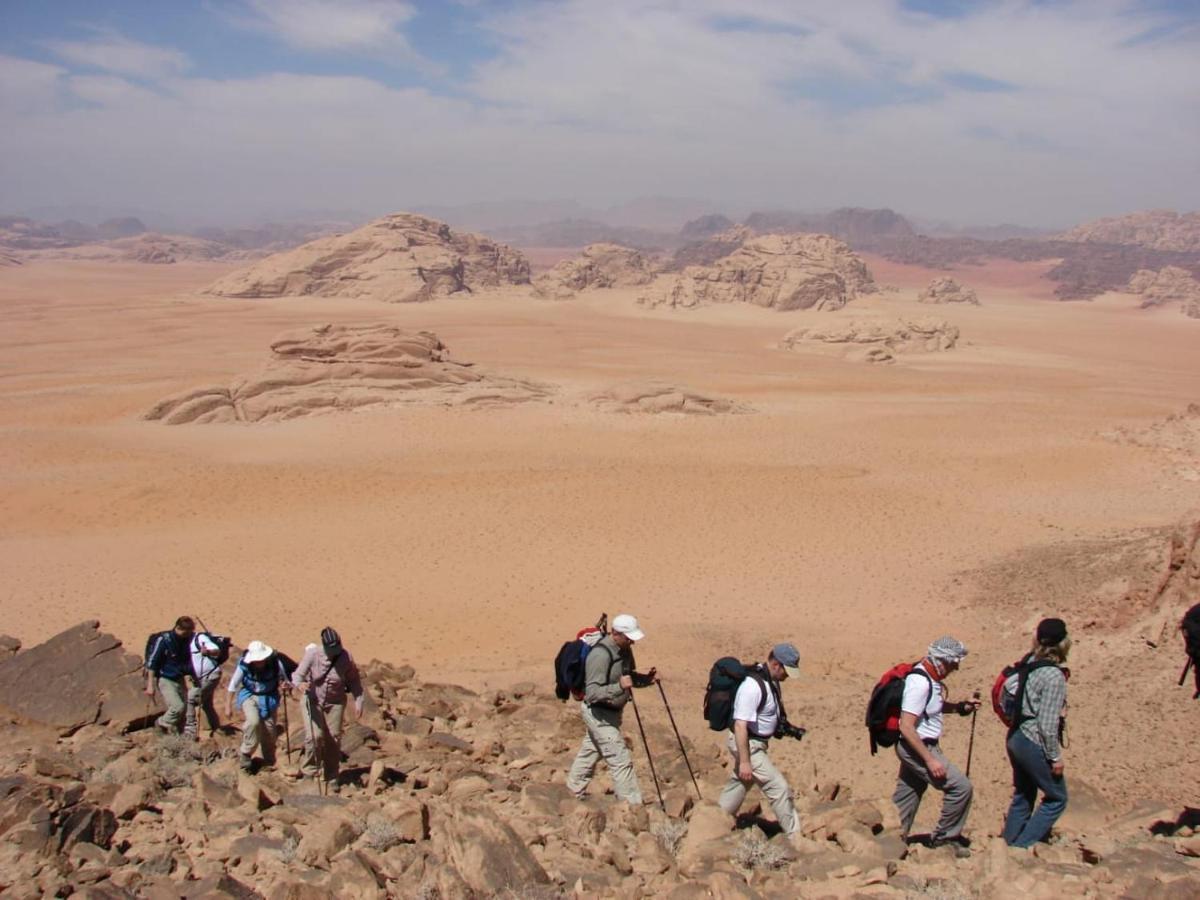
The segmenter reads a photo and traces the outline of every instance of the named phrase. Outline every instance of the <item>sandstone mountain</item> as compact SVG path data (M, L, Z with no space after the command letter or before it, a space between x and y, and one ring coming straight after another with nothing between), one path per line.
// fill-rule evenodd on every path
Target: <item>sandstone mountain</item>
M859 295L874 292L876 287L864 263L844 243L826 235L811 234L753 236L728 255L707 266L690 266L661 284L656 284L639 299L639 303L653 307L689 308L712 303L749 303L782 311L801 309L831 310L840 308Z
M164 399L145 414L144 418L169 424L279 421L326 412L346 411L372 405L414 402L477 406L501 405L545 398L550 389L536 383L486 374L465 363L452 360L445 345L431 332L410 332L385 324L363 325L328 325L286 333L271 343L271 361L259 372L224 385L193 389Z
M579 256L562 261L533 281L536 295L557 299L567 299L584 290L596 288L619 288L640 286L652 282L656 274L650 261L641 251L609 243L600 243L587 246Z
M318 239L287 252L272 255L248 268L223 277L206 289L206 293L223 296L253 298L299 295L363 298L392 302L414 302L508 284L528 284L531 272L526 258L509 247L478 235L454 232L445 224L417 215L395 213L346 234Z
M1200 252L1200 212L1183 213L1167 210L1151 210L1103 219L1077 226L1061 235L1063 241L1118 244L1130 244L1163 251Z
M1179 301L1184 314L1194 318L1200 318L1200 284L1190 271L1174 266L1166 266L1156 271L1143 269L1135 273L1131 278L1129 284L1129 291L1142 297L1142 307L1146 308L1159 306L1169 302Z
M903 216L890 209L840 208L827 213L812 214L786 211L753 212L746 218L744 224L759 233L780 233L813 232L828 234L846 242L857 249L870 250L882 241L911 238L917 234L911 223Z
M33 259L99 260L119 262L138 262L154 264L168 264L184 261L199 261L247 258L250 254L213 241L188 236L145 232L135 236L119 238L97 243L86 243L73 246L30 251L28 255Z
M955 279L948 277L939 277L932 280L929 285L918 294L918 302L935 304L950 303L960 303L972 305L979 305L979 300L975 290L961 285Z
M701 393L665 382L649 381L636 381L613 386L588 396L589 402L598 409L609 412L630 413L708 415L751 412L749 407L736 401Z
M887 320L838 319L827 324L800 327L788 333L781 342L781 348L792 350L826 348L838 351L848 359L872 363L893 363L897 354L938 352L953 349L959 337L958 328L942 319L932 318Z

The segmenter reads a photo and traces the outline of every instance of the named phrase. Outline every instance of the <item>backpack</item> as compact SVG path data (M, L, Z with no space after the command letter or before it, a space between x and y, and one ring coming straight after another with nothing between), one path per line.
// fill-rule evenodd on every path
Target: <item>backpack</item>
M148 673L150 660L153 656L160 641L164 639L170 639L173 635L173 629L170 630L157 632L150 634L146 640L143 658L142 668L143 674Z
M1004 667L995 679L992 689L992 703L993 709L1004 725L1011 731L1016 729L1027 718L1021 712L1026 683L1030 673L1037 669L1056 665L1052 660L1032 660L1032 654L1028 654L1011 665Z
M604 636L606 632L603 627L606 623L606 615L597 626L589 626L577 632L575 639L564 643L555 658L554 665L556 683L555 694L558 699L565 702L569 697L583 701L586 679L586 660L591 650Z
M732 728L734 702L738 688L747 677L754 678L762 690L757 710L760 714L767 700L767 679L763 677L759 663L745 664L733 657L721 657L711 667L703 702L703 713L711 730L720 732ZM780 720L783 721L782 706L776 694L777 705L780 710ZM770 691L775 694L773 686Z
M281 663L289 681L290 682L295 671L299 665L298 661L281 651L276 650L275 655L280 663Z
M230 658L232 641L230 637L215 634L207 632L201 632L196 636L206 638L216 645L218 652L217 657L209 657L212 661L214 665L218 667L224 664ZM193 642L197 639L193 637Z
M865 723L869 733L871 754L876 755L879 746L890 747L896 744L900 738L899 726L905 681L908 675L915 672L929 680L932 692L932 677L915 663L904 663L894 666L882 675L873 689L867 705Z
M1190 608L1184 616L1179 628L1183 632L1187 654L1194 660L1200 659L1200 602Z

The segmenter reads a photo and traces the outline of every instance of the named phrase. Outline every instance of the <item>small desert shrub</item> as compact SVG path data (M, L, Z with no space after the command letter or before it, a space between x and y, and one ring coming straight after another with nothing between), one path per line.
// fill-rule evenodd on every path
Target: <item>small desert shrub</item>
M687 831L687 824L682 821L669 819L653 824L651 831L664 851L673 857L677 854L681 842Z
M296 857L297 850L299 843L299 839L294 836L289 836L284 839L283 845L279 852L280 860L286 864L291 863Z
M401 837L393 822L381 816L371 816L364 831L365 841L370 848L378 852L384 852L401 842Z
M746 832L734 848L731 859L738 866L745 869L773 869L783 867L787 861L786 851L781 847L771 843L757 829Z

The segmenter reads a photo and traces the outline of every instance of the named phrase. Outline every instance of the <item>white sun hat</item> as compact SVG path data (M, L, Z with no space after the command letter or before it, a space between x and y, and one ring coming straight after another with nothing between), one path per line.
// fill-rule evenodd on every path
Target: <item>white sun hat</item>
M271 656L274 652L273 648L263 642L255 640L249 643L245 653L244 660L247 664L265 660Z

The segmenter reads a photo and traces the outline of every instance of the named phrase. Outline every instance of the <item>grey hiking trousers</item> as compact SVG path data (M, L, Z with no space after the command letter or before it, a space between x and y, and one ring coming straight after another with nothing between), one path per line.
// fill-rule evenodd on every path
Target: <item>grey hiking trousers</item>
M787 835L794 834L799 830L799 818L796 813L792 792L785 778L768 756L768 741L750 736L749 742L750 760L755 783L759 786L770 802L780 826ZM727 746L734 759L730 777L717 802L725 812L735 816L747 793L748 788L738 777L739 755L735 736L732 732L727 739Z
M973 790L971 783L954 764L949 762L936 744L928 747L929 752L946 766L946 778L940 782L933 781L924 763L908 746L903 737L895 744L900 766L893 801L899 811L903 835L908 836L924 793L930 784L944 793L941 815L932 837L936 839L952 839L960 836L971 805Z
M582 717L586 730L581 746L568 774L566 786L576 796L582 798L602 758L608 765L617 797L632 805L641 806L643 799L629 749L620 730L622 711L600 706L589 707L585 702L582 706Z

